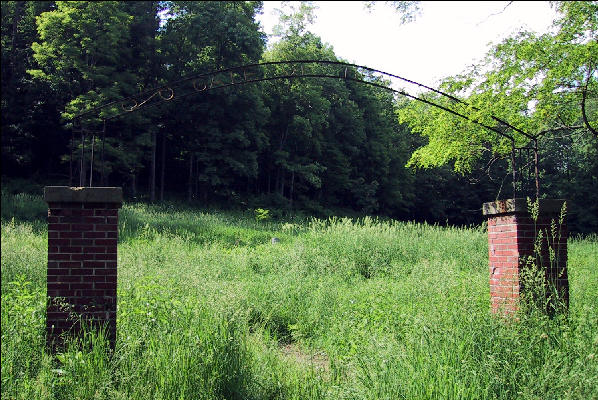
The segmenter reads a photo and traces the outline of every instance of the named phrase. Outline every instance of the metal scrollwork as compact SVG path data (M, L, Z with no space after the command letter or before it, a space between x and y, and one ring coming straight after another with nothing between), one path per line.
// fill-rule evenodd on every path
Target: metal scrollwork
M154 92L148 97L144 100L140 102L133 98L126 99L125 101L130 101L135 104L128 106L124 101L121 105L121 108L126 112L132 112L140 108L156 97L158 97L163 101L168 101L172 100L175 96L174 91L171 87L163 87L158 89ZM168 95L164 95L163 92L168 92Z
M158 90L158 93L161 99L165 101L169 101L173 99L174 97L174 90L170 87L165 88L167 89L162 89ZM165 96L161 93L164 91L168 91L171 93L167 96Z
M280 79L324 78L339 79L356 82L384 89L436 107L481 126L515 143L515 137L510 132L521 134L534 143L535 162L537 163L537 136L533 136L514 126L506 121L495 116L490 117L496 124L488 124L469 116L468 108L479 111L461 99L436 89L400 76L365 66L337 61L321 60L294 60L292 61L275 61L251 64L218 70L213 72L193 75L137 95L107 103L79 115L75 116L75 126L86 118L107 114L112 116L102 118L104 122L138 110L165 102L184 98L190 95L226 87ZM398 81L431 92L451 100L453 106L441 105L421 95L413 95L402 89L395 89L390 86ZM121 113L108 113L115 106L120 109ZM84 135L82 131L82 145L84 146Z

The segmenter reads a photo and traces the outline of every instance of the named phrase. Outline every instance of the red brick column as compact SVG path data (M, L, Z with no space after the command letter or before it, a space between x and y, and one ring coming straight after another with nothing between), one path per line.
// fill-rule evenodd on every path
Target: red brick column
M62 333L76 334L80 328L80 321L85 320L93 326L104 326L111 344L114 348L116 336L117 278L117 254L118 210L122 204L122 189L110 187L73 187L55 186L44 188L44 197L49 207L48 215L47 332L48 344L53 347L62 343Z
M546 295L550 297L547 312L552 313L557 305L553 300L557 299L568 308L567 243L568 232L565 220L559 225L559 216L565 200L543 199L539 201L538 217L535 222L529 212L526 199L510 199L483 204L483 212L488 218L488 231L491 305L493 312L512 313L518 310L520 295L526 291L522 284L521 275L529 261L533 261L544 273ZM538 234L542 231L542 239L537 242ZM551 228L552 220L555 224L556 231Z

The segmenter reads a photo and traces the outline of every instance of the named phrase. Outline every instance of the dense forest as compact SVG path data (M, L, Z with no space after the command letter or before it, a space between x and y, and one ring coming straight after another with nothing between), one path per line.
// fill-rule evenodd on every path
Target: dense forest
M365 214L438 223L466 224L482 222L481 203L511 196L509 159L498 147L485 147L466 160L452 156L453 146L438 145L438 137L454 128L434 111L383 88L339 79L282 79L208 91L115 119L107 125L101 158L95 156L95 185L122 186L127 198L152 201L177 200L204 207L266 208L284 213L302 211L312 215ZM267 61L312 59L342 61L330 46L308 30L313 11L308 4L281 14L275 43L267 47L266 36L256 19L262 8L262 2L113 1L2 1L2 60L2 182L19 178L51 185L79 184L71 175L88 177L88 164L78 164L82 149L89 160L93 142L98 152L99 137L88 135L85 144L74 140L73 116L98 106L188 76L246 64ZM541 111L557 135L540 148L541 197L568 198L570 229L575 232L598 232L598 137L591 132L597 110L596 2L581 2L583 6L561 5L560 33L570 31L572 39L561 46L586 51L562 73L571 75L571 80L559 78L559 85L575 80L576 86L567 92L571 99L558 98ZM533 53L534 38L521 37L510 46L524 56ZM495 105L490 111L508 117L509 104L481 94L477 98ZM457 94L465 85L457 79L447 79L442 89ZM506 44L493 54L508 61L510 48ZM445 131L426 129L425 124L443 122ZM361 72L363 79L386 85L379 77ZM576 107L562 111L566 100ZM457 126L460 132L469 133L470 127ZM425 159L433 153L437 163ZM490 86L478 93L492 93ZM582 78L575 78L576 67Z

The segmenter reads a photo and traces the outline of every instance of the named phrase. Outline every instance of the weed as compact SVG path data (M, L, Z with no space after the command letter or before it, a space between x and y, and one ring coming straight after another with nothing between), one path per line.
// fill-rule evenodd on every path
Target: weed
M28 217L2 219L2 398L15 399L397 399L478 399L597 398L598 347L598 243L593 237L569 240L570 311L567 318L548 318L540 312L526 316L525 323L506 325L494 319L488 307L487 237L483 229L446 227L371 219L334 219L286 222L258 221L250 214L241 217L223 213L202 213L189 209L125 204L120 213L117 342L111 354L101 333L91 331L53 358L44 348L47 235ZM309 354L325 354L326 368L307 361ZM22 209L35 209L33 198L23 200ZM274 236L282 239L275 247L269 241ZM17 204L7 196L7 204Z

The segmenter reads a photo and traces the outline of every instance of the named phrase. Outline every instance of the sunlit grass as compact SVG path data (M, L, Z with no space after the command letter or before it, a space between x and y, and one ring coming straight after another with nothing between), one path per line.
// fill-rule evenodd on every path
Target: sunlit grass
M41 399L103 398L108 399L482 399L597 398L598 364L598 242L595 237L569 241L569 274L571 285L571 308L568 318L548 318L539 314L524 315L519 322L507 324L489 314L487 237L483 228L448 228L412 223L341 219L284 222L257 221L253 214L202 213L178 206L124 205L119 219L118 337L115 351L110 355L102 338L93 332L64 353L52 358L44 349L46 238L42 199L34 196L18 198L3 194L2 227L2 398Z

